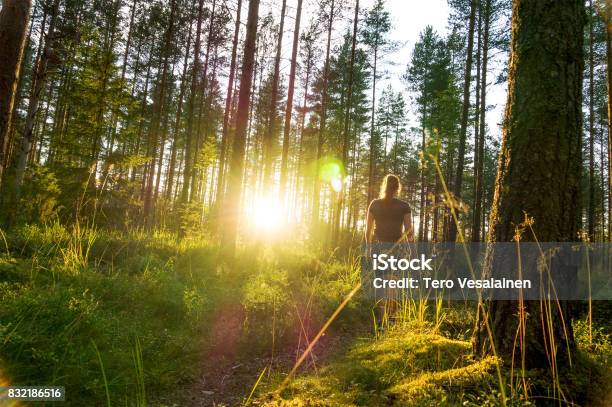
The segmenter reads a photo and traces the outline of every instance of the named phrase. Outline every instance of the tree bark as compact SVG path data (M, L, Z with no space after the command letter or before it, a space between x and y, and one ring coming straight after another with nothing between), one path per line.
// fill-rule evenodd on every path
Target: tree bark
M23 181L34 138L34 130L35 120L39 105L41 93L45 85L48 72L47 67L49 57L52 52L51 43L58 11L59 4L59 0L55 0L52 9L48 31L44 34L45 38L41 53L33 68L33 76L27 112L24 132L20 142L20 147L16 170L15 183L16 193L18 193Z
M286 7L286 0L282 0L282 4L280 24L277 39L277 43L272 83L270 103L268 114L268 122L264 140L263 159L264 168L263 189L265 194L271 193L273 184L273 173L275 157L274 150L274 143L276 135L277 124L278 94L280 72L280 62L284 29L284 23Z
M588 14L589 30L589 175L588 200L588 234L590 241L594 241L595 237L595 172L594 153L595 125L594 102L594 50L593 19L595 18L593 12L593 1L589 0Z
M201 33L203 13L203 0L199 0L198 11L196 34L196 38L194 47L194 61L192 70L189 100L189 107L185 140L184 164L183 173L183 182L180 199L181 204L186 204L189 199L190 183L192 172L192 156L193 130L196 100L197 84L198 75L200 68Z
M176 0L172 0L170 6L170 14L162 50L163 56L162 71L157 98L153 107L153 117L148 139L148 149L151 155L151 159L147 176L144 198L144 212L145 226L150 229L153 225L154 206L153 191L153 187L155 175L155 161L157 157L158 143L160 136L160 128L164 111L168 74L171 40L173 34L176 10ZM163 140L162 142L162 154L163 152Z
M358 28L359 0L356 0L353 24L353 30L351 48L351 53L349 66L348 81L347 97L344 115L342 151L342 161L343 171L346 172L348 165L348 153L350 146L350 122L353 94L353 82L355 57ZM342 211L344 203L345 187L339 193L338 199L336 207L336 212L333 236L333 242L338 240L340 228L340 215ZM342 180L343 186L344 184L344 180Z
M302 7L303 0L298 0L295 21L291 62L287 98L287 102L285 111L283 133L283 140L281 162L280 187L280 195L285 203L287 191L286 190L288 167L289 143L289 138L291 126L291 120L293 109L293 104L295 81L297 62L297 54L299 43L299 37L301 17Z
M229 173L229 184L227 200L225 207L223 245L229 255L233 255L235 249L237 232L240 215L240 206L242 191L242 185L245 147L246 143L250 97L253 73L258 21L259 0L250 0L247 22L243 61L241 75L236 124L236 131L233 145L231 166Z
M513 7L511 53L509 69L509 87L505 115L501 150L488 236L491 242L508 242L514 240L519 225L525 225L526 214L534 221L522 235L521 240L551 242L576 241L580 225L580 189L582 133L582 85L584 64L583 35L585 16L584 3L580 0L543 0L539 1L515 0ZM562 301L545 310L550 301L491 301L480 306L475 341L475 353L487 354L492 351L491 337L497 354L507 361L520 356L526 368L552 366L554 375L569 359L568 351L574 347L572 326L567 304ZM497 272L515 276L517 272L506 264L493 264L499 268ZM493 336L488 335L487 321Z
M484 231L481 231L481 223L483 203L483 183L484 161L484 153L486 122L486 101L488 56L491 6L491 0L486 0L483 12L484 16L484 25L482 55L482 63L480 95L480 107L479 111L480 117L479 124L480 126L477 153L477 164L475 178L475 196L473 212L472 237L472 242L479 242Z
M331 0L330 11L327 32L327 38L326 55L323 76L323 85L321 103L320 123L317 141L317 149L313 187L313 197L312 220L313 232L317 232L319 221L320 198L319 166L322 155L325 133L327 110L327 97L329 77L330 59L331 40L335 2L335 0Z
M12 114L16 96L17 86L19 81L21 61L22 61L31 4L31 0L4 0L0 16L0 60L4 62L0 63L0 186L1 186L5 166L7 165L6 158L8 147L8 137L12 120Z
M463 101L460 128L457 161L457 170L452 189L454 196L457 200L461 198L466 144L468 119L469 115L470 101L470 88L473 51L475 19L477 4L477 0L472 0L470 7L470 14L468 26L468 36L466 63L464 75L463 94ZM457 232L457 224L452 219L449 226L449 240L455 243Z
M229 141L229 123L233 93L237 50L240 27L240 19L242 0L238 0L236 14L236 20L235 24L229 75L228 78L228 83L223 120L221 146L220 145L219 166L218 176L217 178L216 199L219 207L222 204L225 193L225 176L226 158Z
M181 75L180 86L177 109L173 127L173 138L171 148L171 155L166 178L165 197L166 201L170 201L172 197L172 192L174 185L174 180L177 149L177 144L179 139L183 109L186 87L188 60L191 45L192 33L191 25L193 20L193 14L192 12L189 25L189 29L183 64L183 69Z
M607 67L607 84L608 96L607 101L608 129L608 241L612 241L612 173L611 169L612 163L612 2L607 1L606 4L606 45Z

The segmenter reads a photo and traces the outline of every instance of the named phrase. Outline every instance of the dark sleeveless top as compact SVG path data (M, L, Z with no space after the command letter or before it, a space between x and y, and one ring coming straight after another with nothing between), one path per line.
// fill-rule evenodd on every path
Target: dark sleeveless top
M396 198L390 199L376 199L371 202L368 211L373 216L375 225L374 236L377 241L382 242L396 242L402 237L402 231L404 215L411 213L410 205L406 202Z

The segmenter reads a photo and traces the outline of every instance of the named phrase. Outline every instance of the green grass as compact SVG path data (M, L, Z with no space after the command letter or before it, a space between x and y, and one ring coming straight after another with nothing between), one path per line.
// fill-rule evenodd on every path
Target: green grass
M208 274L210 265L204 263L187 271L182 263L195 256L193 247L180 247L164 243L162 238L146 239L142 236L129 236L124 240L115 235L98 235L90 245L88 236L75 237L62 228L23 228L9 240L11 254L0 259L0 347L3 372L12 384L53 384L66 386L69 404L78 405L86 401L107 402L107 390L113 405L130 403L137 385L145 380L152 395L190 378L195 366L187 360L199 351L206 312L220 293ZM133 352L140 342L143 369L135 365ZM82 251L76 245L90 246Z
M509 368L492 356L483 359L475 360L472 355L472 344L467 340L452 339L442 334L433 323L415 321L395 325L376 339L362 338L354 342L345 352L338 354L320 370L303 373L278 393L278 383L268 383L266 394L261 397L260 404L270 407L279 406L373 406L377 405L414 406L501 406L503 397L495 371L499 362L505 375L506 406L558 405L568 405L565 401L552 399L553 389L546 372L539 370L527 371L525 375L528 392L527 397L519 379L519 372L515 372L514 388L509 387ZM588 339L584 321L576 321L576 338L580 346L573 369L563 372L562 386L571 399L579 405L605 406L611 394L612 386L610 382L612 349L609 336L598 328L595 342L587 346L584 341ZM461 326L464 321L453 318L462 316L465 311L451 308L444 311L449 314L447 324L456 323Z
M0 383L66 386L68 405L133 406L160 405L159 399L172 400L172 389L188 386L196 377L215 337L213 331L227 311L239 309L241 317L237 329L237 359L262 358L303 349L360 279L356 257L328 256L301 244L243 245L234 261L224 260L216 244L202 237L177 240L173 235L160 232L116 232L55 226L23 226L0 237ZM555 404L544 371L526 371L522 382L519 371L511 381L508 366L503 366L505 386L501 393L494 358L475 360L471 354L470 332L474 324L473 304L453 304L431 301L404 304L394 324L388 324L383 332L369 332L373 304L357 296L348 303L326 333L344 335L341 342L322 341L316 352L325 356L314 369L302 367L283 390L271 399L291 367L259 366L242 386L242 400L255 404L309 406L357 406L382 405L415 406L439 405L462 406L501 405L502 394L507 395L506 405ZM609 327L589 326L586 319L575 322L575 335L579 348L572 371L560 373L571 399L600 406L610 393L612 346Z
M63 385L67 391L67 405L148 405L177 386L190 383L199 370L201 361L206 353L212 321L221 309L236 305L244 310L245 320L237 333L241 355L266 355L297 343L306 330L309 335L351 287L346 270L334 261L322 262L302 248L247 246L241 248L235 261L229 262L221 257L216 244L201 238L178 240L171 234L132 232L126 233L76 228L70 229L56 224L44 227L24 226L8 233L0 249L0 381L23 385ZM344 323L351 324L351 318L359 318L357 304L353 304ZM245 394L249 392L252 383L245 383Z
M366 338L357 341L342 355L317 372L299 377L280 393L280 399L271 402L267 405L322 405L329 406L388 405L437 405L461 400L465 391L496 387L493 377L495 359L491 358L475 361L470 358L471 348L470 342L450 339L438 334L428 324L411 324L384 334L377 341Z

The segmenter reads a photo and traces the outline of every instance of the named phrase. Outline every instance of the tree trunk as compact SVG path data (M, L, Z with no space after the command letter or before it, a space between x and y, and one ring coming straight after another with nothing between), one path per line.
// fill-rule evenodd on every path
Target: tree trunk
M280 195L285 203L287 191L286 190L288 167L289 143L289 138L291 126L291 120L293 109L293 102L297 60L297 54L299 43L299 37L302 6L303 0L298 0L295 21L290 71L287 97L287 101L284 120L282 153L281 160L280 189Z
M30 10L32 1L26 0L4 0L0 16L0 58L1 62L0 67L0 186L1 186L5 165L7 165L6 158L8 147L8 137L12 120L12 112L15 101L21 63L23 56Z
M192 13L189 23L189 29L183 64L183 69L181 75L180 86L177 109L173 127L173 138L171 148L171 154L166 179L165 198L167 201L171 201L174 184L174 178L176 161L177 145L180 136L181 120L183 112L183 107L186 88L186 84L188 63L188 59L191 45L192 33L191 25L193 20L193 15Z
M457 170L454 181L452 191L456 199L461 199L463 176L465 155L467 127L469 114L470 102L470 94L471 72L472 67L475 19L477 4L477 0L471 0L470 13L468 28L467 48L466 63L464 75L463 94L463 101L460 128L458 153L457 158ZM450 223L449 240L455 243L457 232L457 225L453 219Z
M55 0L52 9L48 31L44 34L45 38L41 53L33 68L33 75L24 132L20 142L20 147L16 170L15 183L16 193L18 193L23 181L34 138L34 129L36 114L37 114L42 90L46 83L48 59L52 51L51 44L57 16L59 4L59 0Z
M608 129L608 241L612 241L612 173L611 169L612 163L612 2L607 1L606 4L606 44L607 66L607 84L608 96L607 101Z
M226 158L229 135L229 121L231 110L231 105L233 94L234 78L235 74L237 50L240 27L240 19L242 0L238 0L236 14L236 20L235 24L229 75L223 120L222 136L219 159L219 168L217 180L216 199L219 207L222 204L225 193L225 174Z
M153 117L148 139L148 149L151 155L151 160L149 166L149 171L147 175L145 192L144 197L144 214L145 226L150 229L153 225L154 204L153 193L153 187L155 175L155 160L157 157L157 147L160 136L160 128L164 113L164 108L166 96L171 41L173 33L175 15L176 11L176 0L172 0L170 6L170 14L162 51L163 55L162 72L158 92L158 96L153 107ZM162 154L163 152L163 140L162 142Z
M479 125L480 125L477 156L477 165L475 177L475 196L473 212L472 235L472 242L479 242L484 231L481 231L481 223L483 203L483 182L484 160L485 130L486 132L486 100L488 55L490 22L491 4L491 0L486 0L483 12L484 14L484 31L483 36L482 59L480 107L479 112L480 116Z
M304 135L306 111L308 99L308 92L310 83L310 79L312 67L311 61L312 55L310 49L309 50L306 59L306 74L304 86L304 94L298 132L299 132L298 153L296 170L295 175L296 179L294 191L294 198L295 206L298 207L297 202L300 197L300 192L305 192L304 187L305 181L300 186L300 179L302 170L302 166L304 146ZM303 202L307 202L305 196ZM302 204L302 209L305 207Z
M543 242L576 241L580 225L580 193L582 126L582 86L584 63L583 46L584 4L581 0L561 1L555 0L537 1L515 0L513 10L511 55L509 69L509 88L505 114L502 145L490 221L489 240L493 242L508 242L514 239L519 225L524 225L526 215L534 220L520 239L533 242L534 237ZM488 321L497 354L510 363L513 356L521 357L524 368L545 368L551 365L553 376L569 359L568 351L574 347L571 318L563 301L550 307L550 301L491 301L480 306L475 341L475 353L490 354L492 348L486 325ZM495 264L499 269L496 273L515 275L516 271L503 264Z
M198 125L196 135L196 140L192 163L191 180L191 188L189 196L189 203L195 199L199 198L199 190L201 178L201 169L197 166L200 146L203 146L206 140L206 132L202 138L202 118L205 113L208 117L209 111L207 103L208 99L207 93L208 83L208 71L210 55L213 42L213 33L215 17L216 4L216 0L213 0L209 21L209 25L206 50L204 62L200 98L200 104L198 116Z
M284 30L284 23L286 7L286 0L282 0L281 16L278 34L275 61L273 74L272 85L267 127L264 140L263 159L264 168L263 189L265 194L271 193L273 184L274 154L274 140L277 135L276 132L277 124L278 94L280 70L280 62L282 45L282 41Z
M376 155L375 132L375 121L376 89L377 61L377 56L378 48L375 43L373 51L374 53L373 57L372 96L371 121L370 126L369 149L368 193L367 205L374 199L374 179Z
M358 29L359 0L356 0L354 17L353 22L353 29L350 61L349 65L348 82L347 98L344 115L342 150L342 164L344 173L346 173L348 165L348 153L350 146L350 123L353 94L353 83L355 55ZM344 197L346 193L344 186L344 180L342 180L343 187L341 191L338 192L338 198L336 208L335 224L333 225L334 231L332 241L337 241L339 236L340 228L340 215L342 211L344 203Z
M329 77L331 39L333 23L335 0L331 0L328 29L325 64L324 63L323 84L321 106L320 125L318 134L316 159L315 166L313 196L312 220L313 232L317 232L319 221L320 197L319 166L322 155L325 133L327 109L327 97Z
M203 0L199 0L198 11L195 46L194 51L194 60L191 77L191 81L189 101L189 107L185 140L184 164L183 173L183 182L180 199L181 204L186 204L189 199L190 182L192 173L192 158L193 130L196 100L197 84L198 75L200 67L201 33L203 13Z
M236 124L236 131L233 145L231 165L229 173L229 184L227 200L225 207L223 244L229 255L233 255L235 250L237 231L240 214L240 206L242 191L242 184L245 148L247 133L249 107L251 88L253 77L254 60L257 34L259 0L250 0L247 22L243 61L241 75Z
M595 17L593 13L593 7L592 0L589 0L588 14L589 30L589 178L588 189L589 200L588 207L588 234L590 241L594 241L595 237L595 180L594 145L595 133L594 96L594 53L593 22Z

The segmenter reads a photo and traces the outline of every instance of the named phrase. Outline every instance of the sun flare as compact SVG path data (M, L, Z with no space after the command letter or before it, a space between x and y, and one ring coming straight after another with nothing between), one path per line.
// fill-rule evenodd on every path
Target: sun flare
M250 218L252 225L256 228L255 233L262 231L268 232L277 231L282 228L286 221L285 211L283 210L282 206L278 200L268 197L260 197L253 203L251 211L248 214Z

